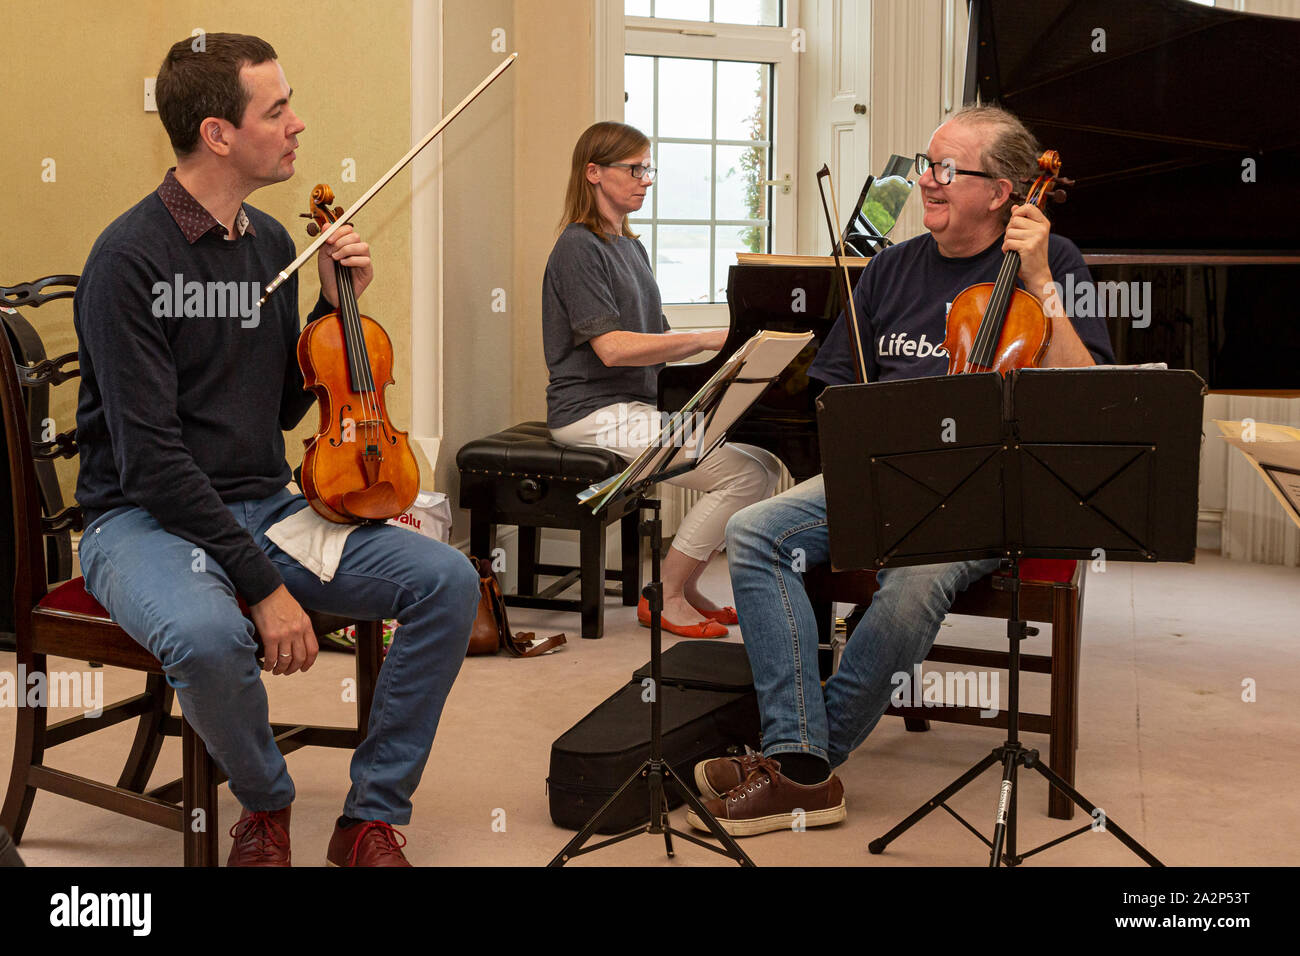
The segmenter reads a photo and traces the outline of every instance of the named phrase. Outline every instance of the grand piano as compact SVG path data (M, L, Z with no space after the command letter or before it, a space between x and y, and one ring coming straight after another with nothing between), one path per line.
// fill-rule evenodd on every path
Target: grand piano
M1063 174L1075 180L1066 202L1052 207L1053 229L1079 244L1095 280L1138 290L1146 315L1106 316L1118 363L1167 362L1170 367L1193 369L1215 391L1300 395L1300 308L1290 296L1300 285L1300 21L1210 8L1182 0L971 0L964 100L997 101L1020 116L1044 146L1062 154ZM814 400L805 369L843 304L833 269L737 264L729 273L730 334L719 357L701 365L665 368L659 379L660 408L676 410L730 353L759 329L812 330L816 338L791 372L755 406L733 432L734 440L764 446L783 459L797 480L820 472ZM792 289L808 290L807 313L791 314ZM911 144L890 144L903 153L914 151Z

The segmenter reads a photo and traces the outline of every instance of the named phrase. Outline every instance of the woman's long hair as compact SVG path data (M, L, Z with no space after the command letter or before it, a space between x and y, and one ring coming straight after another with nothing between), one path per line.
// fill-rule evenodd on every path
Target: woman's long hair
M611 122L599 122L588 128L579 138L573 152L569 179L566 194L564 215L559 227L562 231L569 223L580 223L604 241L609 241L605 231L605 224L596 203L595 186L586 179L586 166L590 163L601 165L623 161L628 157L644 153L651 143L640 130L626 124ZM625 215L621 224L621 235L634 239L638 236L631 229Z

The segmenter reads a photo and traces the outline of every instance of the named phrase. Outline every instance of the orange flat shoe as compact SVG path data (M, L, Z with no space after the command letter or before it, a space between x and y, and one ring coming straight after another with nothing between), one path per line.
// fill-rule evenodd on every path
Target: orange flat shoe
M699 611L705 618L723 625L738 625L738 616L734 607L727 606L718 610L710 611Z
M725 637L728 633L728 629L720 623L710 620L703 620L693 625L681 625L673 623L661 614L661 627L666 631L679 636L694 638L710 638ZM638 624L647 628L651 626L651 616L646 598L641 598L638 604L637 611Z

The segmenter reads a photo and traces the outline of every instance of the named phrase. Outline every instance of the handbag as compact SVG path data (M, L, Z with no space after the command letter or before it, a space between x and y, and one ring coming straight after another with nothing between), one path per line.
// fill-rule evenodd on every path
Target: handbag
M471 632L467 656L494 654L502 648L514 657L535 657L566 644L565 633L556 634L538 641L534 632L521 632L512 635L508 622L504 598L490 559L469 558L479 574L480 598L477 614Z

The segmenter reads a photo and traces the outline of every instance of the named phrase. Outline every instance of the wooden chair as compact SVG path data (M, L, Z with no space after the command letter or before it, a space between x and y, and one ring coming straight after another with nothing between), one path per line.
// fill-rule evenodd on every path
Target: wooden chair
M1048 714L1021 711L1020 730L1049 735L1048 765L1073 787L1078 731L1078 691L1085 562L1027 560L1021 561L1021 617L1030 622L1052 624L1051 654L1021 653L1021 673L1041 673L1050 675L1050 710ZM830 636L830 609L834 601L851 602L860 606L849 619L849 634L877 588L873 571L832 572L826 565L810 568L804 583L818 615L823 640ZM992 717L981 717L978 706L890 707L886 713L903 717L908 731L927 731L932 720L1006 729L1008 722L1005 710ZM980 580L959 595L949 613L1006 619L1010 611L1010 592L994 588L994 575ZM987 668L1006 668L1009 662L1006 650L989 650L935 643L926 658L930 662ZM1048 812L1052 818L1072 820L1074 804L1052 788L1049 793Z
M170 714L174 690L165 681L160 662L114 623L77 577L50 588L44 538L81 529L81 513L75 506L44 516L34 462L76 455L75 428L41 442L32 442L23 388L45 390L79 374L76 351L29 366L16 364L7 328L0 336L0 401L13 506L15 628L18 664L29 675L46 672L46 658L53 656L141 671L146 673L144 692L105 707L100 717L77 716L49 725L45 707L18 707L13 767L0 816L0 823L19 844L37 791L45 790L183 833L185 866L216 866L218 845L217 786L227 778L216 768L203 743L185 719ZM383 651L381 622L357 622L357 723L354 728L272 723L277 743L285 754L309 744L354 749L364 737ZM130 719L138 720L133 744L116 783L108 784L52 767L45 762L45 750ZM36 306L73 295L76 276L53 276L0 291L0 306ZM181 737L183 769L181 779L147 790L165 736ZM318 636L355 622L308 612ZM4 314L4 326L27 325L18 314Z

